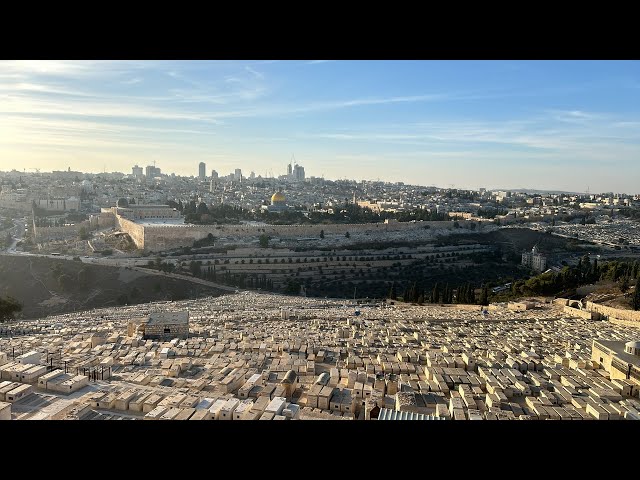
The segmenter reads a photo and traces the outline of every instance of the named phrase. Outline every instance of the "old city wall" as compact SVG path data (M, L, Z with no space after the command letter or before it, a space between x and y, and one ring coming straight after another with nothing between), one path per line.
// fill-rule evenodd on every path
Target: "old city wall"
M89 224L90 222L91 229L101 229L109 227L115 227L116 223L115 215L108 213L102 213L98 215L91 215L89 219Z
M279 237L283 236L302 237L314 237L319 236L322 230L326 234L336 234L374 232L399 231L419 229L424 227L453 229L453 222L447 221L435 221L433 222L401 222L385 224L381 223L355 224L328 224L306 225L263 225L259 226L247 225L236 225L208 226L209 229L213 228L212 233L216 236L250 236L259 235L263 233L270 236ZM464 226L464 222L459 225Z
M143 226L119 216L115 216L115 223L119 230L127 233L131 237L138 249L145 249L145 230Z
M321 230L326 234L336 234L372 232L383 232L400 231L420 229L424 227L454 229L453 222L447 221L436 221L432 222L411 222L360 224L330 224L308 225L186 225L182 226L154 225L143 227L144 233L143 248L152 251L157 251L185 246L191 246L195 240L205 238L210 233L215 237L257 237L263 234L273 237L319 237ZM462 222L460 226L467 226Z
M609 320L614 319L633 323L637 326L640 326L640 311L624 310L587 301L586 311L595 312L607 317Z
M33 222L34 235L36 242L42 242L52 240L71 239L79 236L80 229L84 228L87 232L99 228L113 227L115 224L115 217L112 215L99 214L101 215L92 215L89 219L76 224L59 227L37 227Z
M192 246L194 241L206 238L210 232L215 236L217 236L212 226L191 225L171 226L148 225L143 228L144 241L143 243L144 247L138 247L151 251L159 251L181 247Z
M33 230L34 228L34 237L36 242L40 242L52 240L70 239L78 236L81 228L84 228L88 231L91 227L89 221L85 219L85 221L72 225L57 227L37 227L34 222Z
M22 211L23 212L30 212L32 209L32 205L31 201L21 202L16 202L10 199L6 199L2 198L4 199L0 199L0 208L4 208Z

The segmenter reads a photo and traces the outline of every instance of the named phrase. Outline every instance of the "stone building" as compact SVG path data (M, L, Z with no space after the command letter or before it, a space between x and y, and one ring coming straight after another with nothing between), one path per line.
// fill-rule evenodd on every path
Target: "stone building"
M609 373L611 379L627 380L636 385L640 386L640 341L630 341L628 342L616 341L594 340L592 348L592 361L596 362Z
M153 339L170 340L176 338L187 339L189 332L189 311L180 311L178 312L156 312L152 313L147 317L141 319L136 322L130 322L129 329L129 334L136 333L141 333L145 339Z
M537 245L532 248L531 252L524 252L522 255L522 265L526 266L536 271L541 272L545 271L547 266L547 259L545 255L539 253Z

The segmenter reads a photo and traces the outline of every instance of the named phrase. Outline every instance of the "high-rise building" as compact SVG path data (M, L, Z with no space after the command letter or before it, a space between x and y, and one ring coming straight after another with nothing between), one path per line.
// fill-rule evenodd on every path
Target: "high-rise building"
M212 179L216 179L217 180L219 176L218 177L218 172L216 170L212 170L211 177Z
M241 169L235 169L234 178L234 180L239 181L243 180L242 179L242 174Z
M287 166L287 174L290 178L292 174L292 165L290 162Z
M161 169L152 165L148 166L147 166L145 170L145 174L148 180L149 179L161 175Z
M144 172L142 167L140 167L136 164L133 168L132 166L132 175L136 178L140 178L142 177Z
M305 179L305 174L304 167L303 167L299 165L295 164L293 168L293 180L296 181L304 181Z
M204 162L200 162L199 165L199 179L201 180L205 180L206 178L206 165Z

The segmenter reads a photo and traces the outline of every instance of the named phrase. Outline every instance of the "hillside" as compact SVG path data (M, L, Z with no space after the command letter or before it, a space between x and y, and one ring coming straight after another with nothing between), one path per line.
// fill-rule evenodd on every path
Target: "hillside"
M439 238L439 243L451 245L475 242L483 244L499 245L503 247L503 251L511 251L512 253L519 254L530 249L537 244L541 251L547 254L562 254L580 252L593 252L598 249L590 243L573 239L569 239L544 232L532 230L527 228L503 228L487 233L473 233L462 235L450 235Z
M19 316L23 318L36 318L57 314L103 307L142 303L163 300L179 300L221 294L217 289L182 280L162 277L131 270L125 267L112 267L84 264L80 262L34 257L0 256L0 296L12 296L23 304L23 309Z

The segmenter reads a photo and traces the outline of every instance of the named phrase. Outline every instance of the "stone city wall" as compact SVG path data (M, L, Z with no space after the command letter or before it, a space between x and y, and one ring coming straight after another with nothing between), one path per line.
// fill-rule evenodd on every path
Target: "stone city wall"
M53 240L58 240L71 239L79 236L80 229L84 227L88 231L91 229L89 222L86 220L82 222L72 225L57 227L37 227L34 222L33 228L34 230L34 237L37 242L41 242Z
M107 213L101 213L98 215L91 215L89 219L90 225L92 230L95 229L101 229L111 227L115 227L115 216L111 214Z
M453 229L453 222L449 221L417 222L408 222L361 224L329 224L307 225L148 225L144 226L118 216L119 228L131 236L138 248L150 251L160 251L179 247L192 246L194 241L206 238L210 232L214 237L241 237L258 236L265 234L271 237L319 237L321 230L326 234L336 234L372 232L385 232L415 230L424 228ZM460 223L461 228L468 228L468 224Z
M18 210L24 212L30 212L32 209L32 204L31 200L23 202L16 202L11 199L0 198L0 208L4 208Z
M59 227L37 227L34 222L33 227L34 231L34 235L36 242L43 242L53 240L60 240L71 239L79 237L80 229L84 227L87 232L100 228L115 227L115 217L112 215L99 214L101 215L92 215L89 219L76 224Z
M127 233L131 237L138 249L145 249L145 230L143 226L119 216L115 216L115 223L118 229L122 231Z

